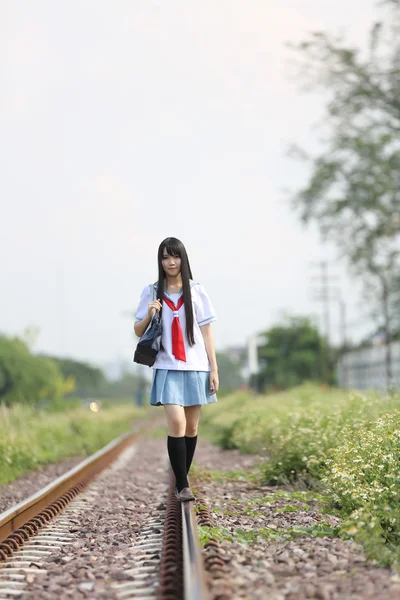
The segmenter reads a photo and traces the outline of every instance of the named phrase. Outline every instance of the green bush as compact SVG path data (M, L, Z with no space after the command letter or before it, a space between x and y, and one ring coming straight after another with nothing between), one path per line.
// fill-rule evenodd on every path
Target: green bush
M344 521L341 533L348 538L354 536L365 545L370 554L384 564L390 564L397 557L400 561L400 520L398 509L400 498L400 395L366 394L327 389L307 384L289 391L265 396L233 395L203 413L202 430L226 448L234 447L246 452L261 454L265 458L261 464L263 483L271 485L290 483L298 486L317 487L323 491L331 508L339 509Z
M333 449L327 462L325 475L322 479L327 491L342 510L348 516L342 530L344 534L355 536L371 548L376 546L377 537L390 548L395 549L396 553L400 553L400 519L398 509L400 498L400 472L399 467L400 445L400 411L396 410L358 428L357 432L348 427L343 432L340 445Z
M400 398L375 394L346 393L336 389L330 389L310 384L305 384L289 391L263 396L253 396L240 393L228 397L209 411L204 411L203 426L222 447L239 448L242 452L262 454L266 459L263 469L265 483L271 485L299 480L308 481L311 486L314 480L320 480L325 471L327 458L331 449L337 446L344 431L356 431L374 419L400 406Z

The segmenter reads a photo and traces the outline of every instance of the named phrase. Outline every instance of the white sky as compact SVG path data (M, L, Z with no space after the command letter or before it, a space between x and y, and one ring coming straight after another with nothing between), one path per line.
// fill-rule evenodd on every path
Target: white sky
M311 262L334 256L333 251L321 246L315 232L304 230L287 205L282 189L302 181L300 167L284 156L289 143L314 144L319 131L312 128L324 106L324 97L303 95L289 76L291 53L284 44L304 39L311 30L345 31L351 40L362 45L372 18L380 13L372 0L324 2L320 0L282 0L278 3L264 0L67 0L3 0L0 5L0 132L1 262L0 331L19 335L28 324L41 327L36 349L102 363L119 357L130 361L134 345L131 336L131 322L121 312L135 309L142 287L156 279L156 253L159 242L169 235L181 238L188 250L195 278L205 284L220 318L214 328L218 348L244 343L249 334L274 324L283 311L299 314L318 313L319 307L310 300ZM331 267L349 302L350 319L358 317L357 296L340 264ZM338 338L337 307L332 306L332 322Z

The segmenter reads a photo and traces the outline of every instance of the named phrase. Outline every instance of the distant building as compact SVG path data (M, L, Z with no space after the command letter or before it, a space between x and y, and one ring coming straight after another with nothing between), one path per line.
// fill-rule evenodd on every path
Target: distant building
M382 343L378 345L376 343L373 345L344 353L339 360L337 372L338 376L338 383L340 387L351 389L385 389L387 384L385 355L387 350L386 344ZM395 388L400 388L400 342L396 342L391 345L392 361L392 374L393 378L391 385Z
M243 381L247 382L249 377L248 356L248 350L246 346L232 346L220 351L226 355L235 362L239 363L240 367L240 374L243 380Z
M225 349L221 351L228 356L233 360L236 362L242 363L244 359L247 360L246 354L247 350L244 346L236 346L234 347L225 348Z

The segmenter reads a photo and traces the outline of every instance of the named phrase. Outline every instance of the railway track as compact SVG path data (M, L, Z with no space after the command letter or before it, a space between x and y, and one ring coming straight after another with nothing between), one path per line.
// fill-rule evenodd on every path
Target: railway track
M46 579L49 563L55 552L61 553L60 563L67 574L69 563L73 564L74 554L68 554L68 548L74 548L76 536L80 534L80 521L88 511L95 511L104 487L128 465L134 464L139 433L122 436L60 477L26 500L0 514L0 600L14 598L42 598L40 591L32 585L39 578ZM158 510L148 516L137 533L130 552L128 569L125 557L121 555L123 577L107 580L101 594L97 596L94 582L86 579L76 582L76 595L68 595L73 598L116 598L120 600L157 598L161 600L200 600L208 598L205 573L197 535L195 511L192 503L179 504L175 499L171 474L167 472L165 478L165 497ZM52 598L48 585L45 581L43 597Z

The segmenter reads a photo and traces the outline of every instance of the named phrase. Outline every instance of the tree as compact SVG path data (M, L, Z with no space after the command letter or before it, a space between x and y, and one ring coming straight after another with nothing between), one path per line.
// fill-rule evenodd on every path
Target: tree
M56 363L49 358L36 356L30 352L25 342L16 338L12 339L0 335L0 402L8 406L17 403L36 405L45 404L50 406L63 398L65 394L72 388L73 384L70 380L64 379Z
M391 2L390 22L375 24L370 32L368 52L366 56L359 50L345 46L342 41L318 32L298 47L311 75L311 88L322 87L329 95L326 119L328 134L321 153L315 157L308 156L305 152L295 149L295 156L307 160L311 167L311 174L307 184L294 195L293 204L304 222L317 222L323 236L335 242L357 276L361 277L379 305L387 340L388 349L386 358L388 383L391 378L391 363L390 340L394 330L400 274L400 18L399 2Z
M269 387L277 387L282 389L292 387L309 380L317 380L331 383L333 378L329 360L328 350L326 342L321 336L316 328L307 317L286 317L285 321L281 324L273 327L262 334L266 336L267 343L259 349L259 358L267 363L260 373L260 385L262 389Z
M75 383L73 395L82 399L94 397L112 399L120 399L133 398L140 387L143 395L147 394L149 386L148 382L140 377L129 371L125 371L118 380L114 381L108 380L100 368L88 363L67 358L51 357L47 357L57 363L64 377L73 379Z
M87 363L65 358L51 357L46 357L56 362L64 377L72 377L75 382L74 395L75 395L81 398L85 398L102 395L106 387L108 390L108 383L101 369Z

